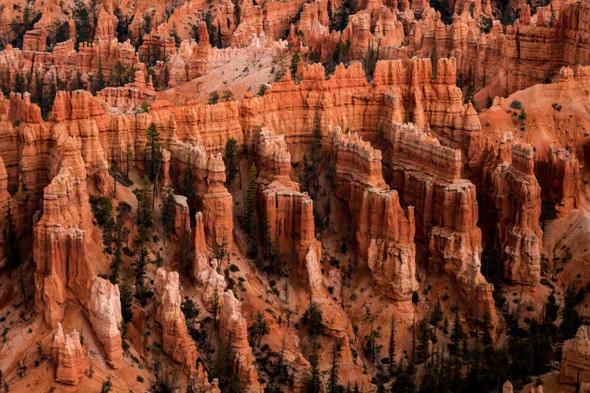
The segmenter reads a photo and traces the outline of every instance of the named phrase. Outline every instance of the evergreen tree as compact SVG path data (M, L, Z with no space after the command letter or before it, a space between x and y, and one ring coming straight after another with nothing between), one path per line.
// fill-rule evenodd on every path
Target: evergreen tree
M382 347L382 345L377 344L377 339L381 337L381 325L377 329L373 329L374 317L371 317L371 322L369 335L365 335L365 339L364 354L374 363L380 358L380 354Z
M575 289L573 281L568 287L565 293L564 300L564 304L562 312L562 321L560 327L563 339L569 339L575 336L578 328L581 324L580 316L576 308L580 300Z
M10 269L15 269L21 265L21 259L14 222L11 203L10 199L8 199L7 204L7 210L6 217L7 227L5 231L4 237L6 246L6 251L7 267Z
M181 305L181 310L183 313L189 327L192 327L196 318L199 316L200 310L191 298L185 297L185 299Z
M310 297L310 301L308 307L304 313L301 320L302 325L307 326L309 331L309 334L313 337L315 337L322 333L324 327L323 322L323 314L316 302L312 302Z
M300 62L301 58L298 52L295 52L292 56L290 66L290 71L292 79L295 80L296 78L298 63Z
M255 165L253 164L250 170L250 174L248 186L245 197L245 204L244 227L247 232L248 240L248 250L247 254L249 258L255 258L258 252L257 246L258 238L258 221L256 208L257 204L257 170Z
M440 301L437 300L434 306L434 308L431 314L430 319L430 323L436 328L437 328L439 323L442 321L443 315L441 307Z
M394 315L392 314L390 326L390 336L388 348L389 363L388 364L388 373L390 377L393 377L395 369L395 322Z
M363 67L365 71L365 74L368 80L372 80L376 66L376 64L379 59L379 47L374 47L372 42L370 42L369 47L365 56L362 61Z
M146 270L147 266L150 261L147 248L143 245L139 250L139 254L133 264L135 271L136 296L140 297L143 295L145 287Z
M216 91L214 91L210 93L208 103L206 104L210 105L214 105L218 103L220 98L219 93Z
M527 115L524 106L522 106L519 113L518 118L521 122L521 123L525 121L527 119Z
M192 276L192 267L193 253L191 247L190 235L190 231L186 230L184 234L182 241L181 248L180 262L181 262L182 269L187 276L190 277Z
M109 279L113 284L117 284L119 279L119 273L120 267L122 263L122 255L123 233L123 225L119 218L117 219L113 226L114 232L114 248L113 259L110 265Z
M216 36L217 40L216 44L217 48L221 48L223 47L222 40L222 34L220 24L218 23L217 33Z
M191 155L189 151L187 162L182 172L181 181L181 194L185 196L187 200L189 206L192 210L196 210L196 193L195 193L193 176L191 160Z
M265 335L269 334L270 332L268 325L263 313L257 310L253 323L248 327L249 336L257 347L260 347L261 341Z
M100 91L106 87L105 77L103 72L102 65L101 57L99 55L99 58L97 74L94 80L95 82L94 87L93 85L94 92L96 92Z
M313 351L309 359L311 369L304 383L303 393L322 393L319 367L318 344L314 341Z
M133 305L133 293L131 284L128 279L124 279L120 286L120 291L121 313L124 324L128 323L132 320L133 316L132 303Z
M431 338L431 333L429 325L427 320L423 319L420 323L420 333L418 351L418 363L422 363L428 359L430 355L429 350L429 342Z
M86 4L81 0L76 0L75 5L72 11L73 18L75 23L76 31L76 50L80 42L90 42L91 40L92 26L91 22L90 15L94 10L87 8Z
M461 324L459 319L458 308L455 311L455 315L454 324L452 329L451 338L452 343L449 347L450 352L455 355L458 355L461 347L460 345L461 341L464 337L464 332Z
M552 291L548 297L547 302L545 306L545 323L548 325L554 324L557 318L559 307L556 302L555 293L555 291Z
M163 197L164 201L161 212L161 218L162 224L164 228L165 233L169 238L174 231L176 215L176 211L175 204L176 206L175 197L173 191L171 187L165 187Z
M146 134L147 139L145 149L146 170L148 174L149 179L155 183L157 173L158 173L161 164L162 154L162 149L160 145L160 135L155 124L151 123L148 128Z
M141 187L134 190L133 192L135 195L138 202L138 208L136 221L138 230L138 235L137 239L142 243L149 241L149 234L147 233L147 229L151 228L153 224L152 212L151 187L148 178L144 177Z
M14 92L23 94L26 90L26 82L20 72L18 72L15 77L14 87L13 90Z
M335 343L333 347L331 368L330 369L328 383L328 388L327 393L338 393L342 392L343 388L339 383L338 367L338 363L339 349L337 344Z
M237 156L237 141L233 138L229 138L225 145L225 149L223 158L226 170L226 181L229 186L238 173L238 166L239 164Z
M416 385L413 376L407 372L401 372L397 377L395 381L392 386L392 392L399 393L414 393L416 390Z

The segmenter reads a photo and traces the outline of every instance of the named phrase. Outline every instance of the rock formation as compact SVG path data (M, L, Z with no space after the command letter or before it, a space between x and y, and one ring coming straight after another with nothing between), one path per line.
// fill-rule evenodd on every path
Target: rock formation
M550 145L549 152L549 160L547 165L541 167L537 172L539 173L538 177L542 192L547 189L547 196L555 201L558 214L564 216L581 205L581 182L580 165L575 154L565 149L557 149Z
M337 128L332 130L328 138L330 155L335 167L336 175L334 179L336 196L347 203L352 219L351 223L355 231L361 257L366 261L373 274L373 278L382 294L397 300L409 300L418 286L415 276L414 213L412 207L405 211L401 208L397 191L387 189L381 173L381 152L371 147L369 143L361 140L357 134L346 134Z
M588 336L588 326L582 325L578 330L574 338L564 342L562 353L562 359L559 378L562 383L573 384L580 382L590 382L590 340Z
M315 238L315 228L313 212L313 202L307 193L300 193L298 184L290 180L291 158L283 135L275 135L269 130L261 130L257 137L256 150L258 156L260 169L258 177L260 195L262 200L263 218L266 222L271 245L278 245L279 251L283 254L293 254L295 263L293 267L299 282L309 289L316 287L313 282L319 279L321 285L321 273L313 279L311 272L319 271L319 265L321 245Z
M76 385L86 372L86 358L80 340L80 335L78 331L73 330L68 334L64 334L62 326L58 322L56 332L53 339L53 358L56 365L56 374L55 378L56 382L62 383L68 385Z
M46 188L44 194L43 215L35 227L34 234L34 257L37 267L35 272L36 298L36 309L45 316L45 320L49 326L54 327L62 320L67 298L67 290L73 291L79 299L85 299L94 279L94 271L85 254L86 229L90 229L90 219L91 215L85 181L85 169L81 168L82 177L77 177L68 167L64 167Z
M483 183L486 191L483 203L496 217L485 222L497 222L497 240L503 256L505 278L511 281L534 286L540 280L540 250L542 238L542 231L539 225L539 219L541 212L541 191L534 173L533 152L531 146L513 140L512 133L505 133L498 145L496 153L490 153L484 166L483 175Z
M436 138L430 136L411 124L392 123L385 126L384 139L387 146L385 152L389 184L400 193L400 198L405 206L414 206L416 229L416 239L427 247L430 267L439 268L456 278L458 283L468 298L475 299L490 314L492 321L497 322L494 303L491 294L494 287L487 283L481 272L481 231L476 225L478 218L478 209L475 186L469 181L461 178L461 152L441 145Z
M188 333L185 321L185 317L180 308L181 302L179 276L177 272L167 272L164 268L159 268L156 273L154 284L158 305L156 315L156 321L160 324L162 331L162 343L164 351L174 360L185 365L189 369L194 371L198 355L194 343Z
M258 393L262 391L258 381L258 375L254 363L254 357L248 339L248 325L241 313L241 303L230 290L223 294L224 303L221 309L219 318L220 336L225 345L231 345L232 360L241 380L245 384L247 393Z
M88 314L95 333L99 341L104 348L106 360L110 367L116 369L121 366L123 354L120 326L122 319L121 312L120 293L117 285L113 285L110 281L100 278L96 278L90 290L88 302Z

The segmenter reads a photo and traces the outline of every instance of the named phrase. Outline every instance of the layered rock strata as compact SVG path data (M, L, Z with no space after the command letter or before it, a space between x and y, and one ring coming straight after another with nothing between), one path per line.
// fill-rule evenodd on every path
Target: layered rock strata
M231 345L231 352L233 357L232 361L241 381L245 385L247 393L259 393L263 391L258 381L258 375L254 363L255 360L248 339L248 325L241 313L241 303L230 290L223 294L224 305L221 308L219 319L219 328L221 340L227 345Z
M257 135L256 149L260 169L258 179L261 198L262 220L266 220L266 224L272 245L277 244L282 255L294 255L293 267L299 282L312 291L314 287L311 271L319 271L319 264L321 249L321 243L315 239L315 228L313 212L313 202L307 193L299 192L299 184L290 180L291 160L284 136L273 134L269 129L264 129Z
M167 272L164 268L159 268L156 273L154 284L158 304L156 314L156 321L160 324L162 331L162 343L164 351L174 360L185 365L190 370L195 370L198 356L196 348L192 339L189 335L187 329L184 315L180 308L182 300L180 292L179 276L177 272Z
M328 147L331 159L335 167L334 190L337 197L346 203L351 215L351 224L354 230L361 257L368 264L378 288L382 294L397 300L409 300L418 286L415 276L416 270L414 236L414 210L411 206L405 212L400 205L397 191L388 189L382 176L381 163L381 152L371 147L369 143L363 140L355 133L343 133L340 128L333 128L328 137Z
M590 349L589 328L586 324L579 328L575 337L564 342L562 353L562 359L559 377L560 382L568 384L586 383L590 382Z
M60 323L58 323L56 332L53 339L53 358L56 365L56 369L55 382L62 383L68 385L77 385L86 372L86 358L81 344L79 331L73 330L69 333L64 335L63 329Z
M487 207L486 222L497 223L495 230L495 237L500 248L503 261L505 278L513 282L529 285L536 285L540 278L540 253L542 237L542 231L539 225L539 219L541 212L541 190L534 173L533 151L532 146L513 140L512 133L508 132L503 134L499 143L494 145L484 165L482 183L482 204Z
M427 248L430 267L439 268L456 279L467 298L476 299L490 315L494 323L498 321L492 296L493 286L487 282L481 273L481 230L477 227L478 211L476 188L470 181L461 178L461 151L442 146L437 139L422 131L412 124L391 123L384 128L385 156L389 184L399 192L401 200L405 206L413 206L416 225L416 239Z

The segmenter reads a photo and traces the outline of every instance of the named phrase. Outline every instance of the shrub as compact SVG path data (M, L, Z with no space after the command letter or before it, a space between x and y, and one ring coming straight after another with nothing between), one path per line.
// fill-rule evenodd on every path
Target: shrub
M110 199L104 196L90 196L89 200L90 202L92 211L96 221L101 227L108 223L112 216L112 204Z
M520 110L522 106L521 102L517 100L513 100L510 105L510 108L517 110Z

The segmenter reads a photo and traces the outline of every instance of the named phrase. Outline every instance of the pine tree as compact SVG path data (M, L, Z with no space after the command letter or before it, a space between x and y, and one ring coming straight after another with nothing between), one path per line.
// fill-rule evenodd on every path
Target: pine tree
M249 336L254 342L257 347L260 347L262 339L266 335L270 333L270 328L269 330L268 324L262 312L258 311L255 315L254 322L248 327Z
M16 74L15 79L13 91L17 93L19 93L23 94L26 90L25 80L23 77L20 73L20 72Z
M148 175L149 179L153 182L155 182L157 173L158 173L160 167L162 156L162 150L160 144L160 135L155 124L151 123L148 128L146 134L147 139L145 148L145 152L146 168Z
M149 241L149 234L147 233L147 229L151 228L153 224L152 212L151 187L148 178L144 177L141 187L133 191L138 201L138 208L136 221L138 229L138 238L142 243Z
M200 312L200 310L191 298L185 297L185 299L181 305L181 310L183 313L187 322L187 325L192 328L195 320L198 316Z
M290 71L292 79L295 80L295 79L297 72L298 63L300 62L301 58L298 52L295 52L292 56L290 66Z
M217 34L216 36L217 40L216 44L217 48L221 48L223 47L222 40L222 34L220 25L218 22Z
M548 297L547 302L545 308L545 322L547 325L554 324L557 318L559 307L556 302L555 293L555 291L552 291Z
M560 327L560 329L564 339L570 339L576 334L577 330L581 323L580 317L576 307L579 301L573 282L572 281L566 290L564 298L564 304L562 312L562 321Z
M117 284L119 279L119 272L122 261L123 226L123 225L119 218L118 218L114 224L114 239L113 237L115 247L113 255L113 259L110 265L109 279L113 284Z
M161 212L161 219L164 229L166 236L170 237L174 230L176 215L176 203L172 188L170 187L165 187L163 197L164 201Z
M317 337L318 335L322 333L324 327L323 322L323 314L319 307L317 303L313 302L310 296L310 301L308 307L304 313L301 320L301 324L308 327L309 334L313 337Z
M237 140L233 138L229 138L225 145L225 149L223 159L225 165L226 171L226 180L228 185L231 185L232 181L236 176L238 172L237 144Z
M247 254L249 258L255 258L258 252L257 246L258 238L258 222L256 209L257 203L257 170L255 165L253 164L250 170L250 174L248 186L245 197L245 204L244 227L247 232L248 240L248 250Z
M396 379L392 386L392 392L399 393L414 393L416 390L416 385L414 379L412 375L406 371L399 374Z
M420 331L418 351L418 363L421 363L427 360L430 356L429 351L429 342L431 337L431 333L430 328L426 319L422 319L420 323Z
M128 279L124 279L120 286L120 293L121 313L123 321L125 324L130 322L132 320L133 316L132 303L133 305L133 294L132 287Z
M342 390L342 386L339 385L338 364L339 349L337 344L335 343L333 347L332 356L332 362L329 374L328 387L327 393L340 393Z
M451 339L452 343L449 347L450 352L454 355L458 355L461 347L460 343L464 336L464 332L461 324L459 318L458 307L455 312L455 317L451 335Z
M186 230L184 234L182 241L181 248L181 253L180 260L182 268L186 276L191 277L192 275L192 267L193 253L191 247L190 235L190 231Z
M307 175L311 177L311 183L313 187L312 199L316 196L319 191L319 171L322 160L322 142L323 138L321 122L317 106L315 112L314 123L310 145L311 149L310 158L310 164L311 174Z
M145 286L146 270L148 263L150 263L150 259L148 255L148 251L146 247L142 246L139 250L139 255L133 263L135 270L135 278L136 292L136 296L143 297L144 293Z
M95 80L94 91L96 92L100 91L106 87L105 77L103 72L102 65L101 57L99 56L98 68L97 73Z
M7 265L9 269L14 269L21 265L21 258L19 248L19 244L17 240L17 236L14 224L14 220L13 216L11 202L8 198L7 205L7 209L6 218L7 226L4 237L7 246L6 255L7 261Z
M390 329L390 336L388 348L389 363L388 364L388 372L391 379L394 375L395 367L395 324L394 314L391 318Z
M190 151L189 153L187 162L182 172L181 181L181 194L187 198L187 202L190 208L194 210L196 209L196 195L194 185Z
M441 301L437 300L434 306L434 308L431 314L430 321L430 322L436 329L438 326L438 324L442 321L443 315L440 302Z
M322 393L319 367L318 344L314 341L313 351L309 359L311 369L305 381L304 386L303 393Z

